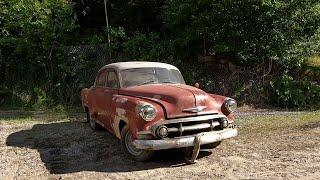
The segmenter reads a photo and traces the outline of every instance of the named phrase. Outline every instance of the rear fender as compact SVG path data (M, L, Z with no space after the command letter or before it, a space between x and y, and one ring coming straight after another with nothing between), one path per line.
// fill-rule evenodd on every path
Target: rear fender
M85 111L86 106L88 109L88 105L89 101L88 102L89 89L87 88L85 88L81 90L81 99L82 107Z

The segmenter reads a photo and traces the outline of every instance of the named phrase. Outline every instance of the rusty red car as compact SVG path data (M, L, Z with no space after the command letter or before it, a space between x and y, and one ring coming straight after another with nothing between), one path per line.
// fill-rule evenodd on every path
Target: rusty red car
M87 115L87 119L91 128L95 130L100 127L104 128L121 140L121 144L124 150L129 156L138 161L144 161L150 159L156 150L176 148L184 149L189 153L190 161L194 161L198 154L200 147L213 148L219 145L221 141L237 136L238 132L234 124L234 117L233 113L238 105L234 99L205 92L197 87L186 85L179 69L172 65L158 62L119 62L106 65L100 69L97 75L93 87L82 89L81 93L82 105Z

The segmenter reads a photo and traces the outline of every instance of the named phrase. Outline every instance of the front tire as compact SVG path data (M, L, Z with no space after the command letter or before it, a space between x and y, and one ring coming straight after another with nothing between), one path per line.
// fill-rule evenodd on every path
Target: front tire
M129 157L137 161L146 161L152 158L154 151L150 150L137 149L133 144L132 134L131 133L128 125L124 125L126 126L122 128L121 133L121 144L124 151Z

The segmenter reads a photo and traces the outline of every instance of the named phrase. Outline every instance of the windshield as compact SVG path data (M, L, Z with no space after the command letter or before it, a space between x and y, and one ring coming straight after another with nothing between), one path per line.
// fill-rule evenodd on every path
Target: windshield
M159 83L172 83L185 84L184 80L181 74L178 70L174 69L157 68L151 67L153 68L138 68L122 70L120 73L121 75L121 81L122 87L126 87L142 85L146 84Z

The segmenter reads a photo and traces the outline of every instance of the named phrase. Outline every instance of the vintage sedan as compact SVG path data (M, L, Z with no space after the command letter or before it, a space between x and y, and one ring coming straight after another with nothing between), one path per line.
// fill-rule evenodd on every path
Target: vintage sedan
M174 148L182 148L186 149L190 156L190 162L194 162L199 152L199 147L213 148L219 145L222 140L237 136L237 130L234 125L234 118L233 113L237 105L235 100L230 98L218 95L207 93L197 87L186 85L184 80L179 70L174 66L168 64L156 62L120 62L107 65L101 68L96 77L94 85L89 88L85 88L81 91L82 105L87 115L87 119L92 129L103 127L120 139L123 149L129 156L138 161L144 161L151 158L155 150L169 149Z

